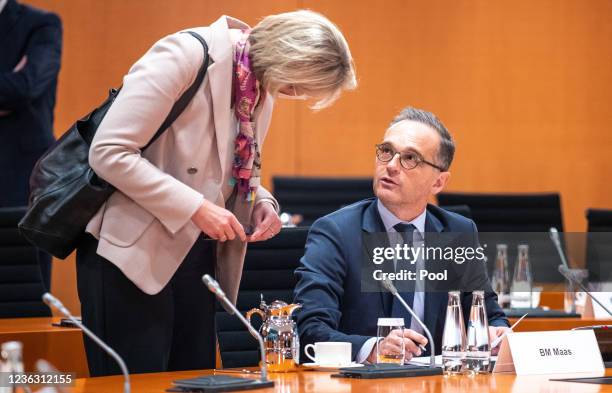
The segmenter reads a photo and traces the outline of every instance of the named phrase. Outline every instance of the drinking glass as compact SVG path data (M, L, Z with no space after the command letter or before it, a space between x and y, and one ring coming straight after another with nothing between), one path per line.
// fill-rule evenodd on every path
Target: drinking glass
M379 318L377 325L377 363L391 363L402 364L405 356L405 350L403 334L404 328L404 318ZM393 330L399 330L401 334L401 350L398 352L389 352L389 350L381 348L380 342L390 334Z

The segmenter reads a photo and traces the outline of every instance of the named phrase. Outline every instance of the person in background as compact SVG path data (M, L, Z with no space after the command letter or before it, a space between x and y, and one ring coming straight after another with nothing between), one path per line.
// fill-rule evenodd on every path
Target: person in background
M281 230L277 201L260 185L261 151L276 99L309 99L315 109L327 107L345 90L356 88L356 78L349 46L338 28L324 16L308 10L266 16L253 28L234 18L222 16L210 26L186 29L202 35L209 47L210 66L203 83L190 104L166 132L145 151L140 150L152 137L178 98L193 82L204 59L202 45L190 34L175 33L161 39L135 63L124 78L122 90L101 123L91 146L89 161L93 171L118 189L88 224L86 237L77 250L77 279L84 323L122 356L133 373L215 368L215 299L202 282L203 274L215 275L230 299L236 301L247 242L268 240ZM90 341L85 341L90 373L94 376L120 373L115 363Z
M296 271L297 281L293 301L304 305L298 316L298 327L302 347L310 343L329 341L352 342L353 361L376 363L377 320L382 317L404 318L406 329L393 331L378 343L382 354L400 353L403 340L407 361L414 356L426 355L419 346L426 346L428 342L421 327L391 294L385 291L373 292L362 292L362 253L364 237L378 233L399 234L405 241L417 247L417 243L426 241L427 234L448 233L464 233L469 246L478 247L478 234L474 221L427 203L430 198L443 190L450 176L449 169L456 149L450 133L436 116L424 110L408 107L393 120L382 141L376 148L373 189L376 196L348 206L317 220L310 229L304 254ZM428 290L426 282L419 292L418 282L411 292L403 294L407 302L432 333L436 346L436 354L441 354L441 342L447 303L447 292ZM485 265L475 265L475 276L486 291L486 303L491 337L499 336L510 326L486 277ZM461 297L465 320L468 321L472 295L464 292ZM430 267L416 260L416 269Z
M53 130L54 112L58 74L60 69L62 42L62 26L60 18L55 14L22 4L14 0L0 0L0 183L2 187L0 194L0 207L28 206L29 182L30 174L36 162L54 141ZM44 284L49 290L51 273L51 257L41 252L39 260Z

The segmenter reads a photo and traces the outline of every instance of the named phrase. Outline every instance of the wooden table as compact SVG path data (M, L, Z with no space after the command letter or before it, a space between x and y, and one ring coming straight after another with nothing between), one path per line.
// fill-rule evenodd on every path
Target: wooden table
M525 317L514 330L518 332L531 331L571 330L576 327L587 326L612 324L612 319L600 320L592 318L583 319L579 318L533 318ZM510 324L513 325L517 318L509 318Z
M85 377L89 376L82 336L80 329L59 327L52 326L52 322L59 323L61 318L57 317L32 318L0 319L0 343L10 341L21 341L24 346L24 359L26 370L34 370L34 365L37 359L45 359L55 366L58 370L76 372L78 377Z
M548 393L561 392L583 393L612 392L612 385L597 385L581 383L555 382L549 381L550 378L563 378L563 375L518 377L514 375L502 374L481 375L476 377L460 376L451 377L437 376L413 378L400 378L368 380L330 378L330 373L324 372L302 371L297 373L277 374L270 374L270 378L276 382L274 388L262 389L258 391L289 393L325 393L329 392L346 393L368 392L373 393L433 393L446 392L450 393L525 392L544 392ZM133 375L131 379L133 393L159 393L170 387L173 380L194 377L212 373L211 370ZM68 391L75 393L107 393L122 392L123 378L118 376L109 377L78 379L75 387ZM241 376L255 378L251 375L227 374L228 375ZM607 370L606 375L612 375L612 370Z
M34 364L37 359L46 359L62 371L76 372L78 377L88 377L88 372L86 358L83 345L82 334L78 328L61 328L52 326L51 322L59 322L60 318L55 317L51 318L34 318L0 319L0 343L13 340L24 342L24 359L27 370L34 370ZM575 327L602 324L612 324L612 320L605 320L570 318L524 318L515 331L534 331L571 329ZM512 324L516 319L510 319Z

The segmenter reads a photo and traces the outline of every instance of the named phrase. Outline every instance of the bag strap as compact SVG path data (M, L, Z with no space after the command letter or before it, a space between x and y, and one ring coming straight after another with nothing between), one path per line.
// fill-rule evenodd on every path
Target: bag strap
M198 34L192 31L186 31L182 33L190 34L198 40L202 44L204 52L204 58L203 63L198 72L198 74L192 85L184 92L172 108L169 114L155 134L152 138L142 149L143 150L147 149L152 144L163 134L180 115L185 109L200 87L206 74L209 64L210 59L208 53L208 46L204 39Z

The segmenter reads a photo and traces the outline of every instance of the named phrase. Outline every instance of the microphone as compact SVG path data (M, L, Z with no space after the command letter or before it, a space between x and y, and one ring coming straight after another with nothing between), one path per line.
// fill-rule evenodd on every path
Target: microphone
M431 350L430 357L430 367L435 369L435 346L433 338L427 326L423 323L412 309L404 300L399 294L396 288L390 280L387 278L382 281L383 287L399 300L402 305L411 315L418 323L426 334L429 341L430 346Z
M230 302L223 290L221 288L217 281L207 274L202 277L203 282L212 293L216 295L216 296L220 301L222 306L228 314L233 315L236 313L240 315L240 312L236 311L231 301ZM251 326L249 322L248 326Z
M273 386L273 381L268 381L267 376L267 368L265 347L262 336L257 331L236 308L226 295L216 280L207 274L202 277L203 282L208 288L220 301L223 307L227 310L230 315L236 315L241 322L246 326L250 334L258 341L260 349L261 364L260 368L261 372L261 380L258 382L267 386ZM247 379L247 381L252 381L251 379Z
M563 265L565 268L569 269L569 265L562 247L558 230L554 227L549 228L550 237L557 251L558 252Z
M70 311L63 305L61 301L49 293L47 292L42 297L42 299L48 306L57 310L67 317L91 339L97 344L118 363L124 377L124 393L130 393L130 382L128 370L122 358L111 348L99 338L70 313Z
M558 231L555 227L551 227L549 231L550 233L550 237L560 257L562 264L558 266L558 270L563 276L565 278L576 285L609 314L612 316L612 312L597 299L593 296L591 292L576 278L569 267L565 254L562 248L560 239Z

